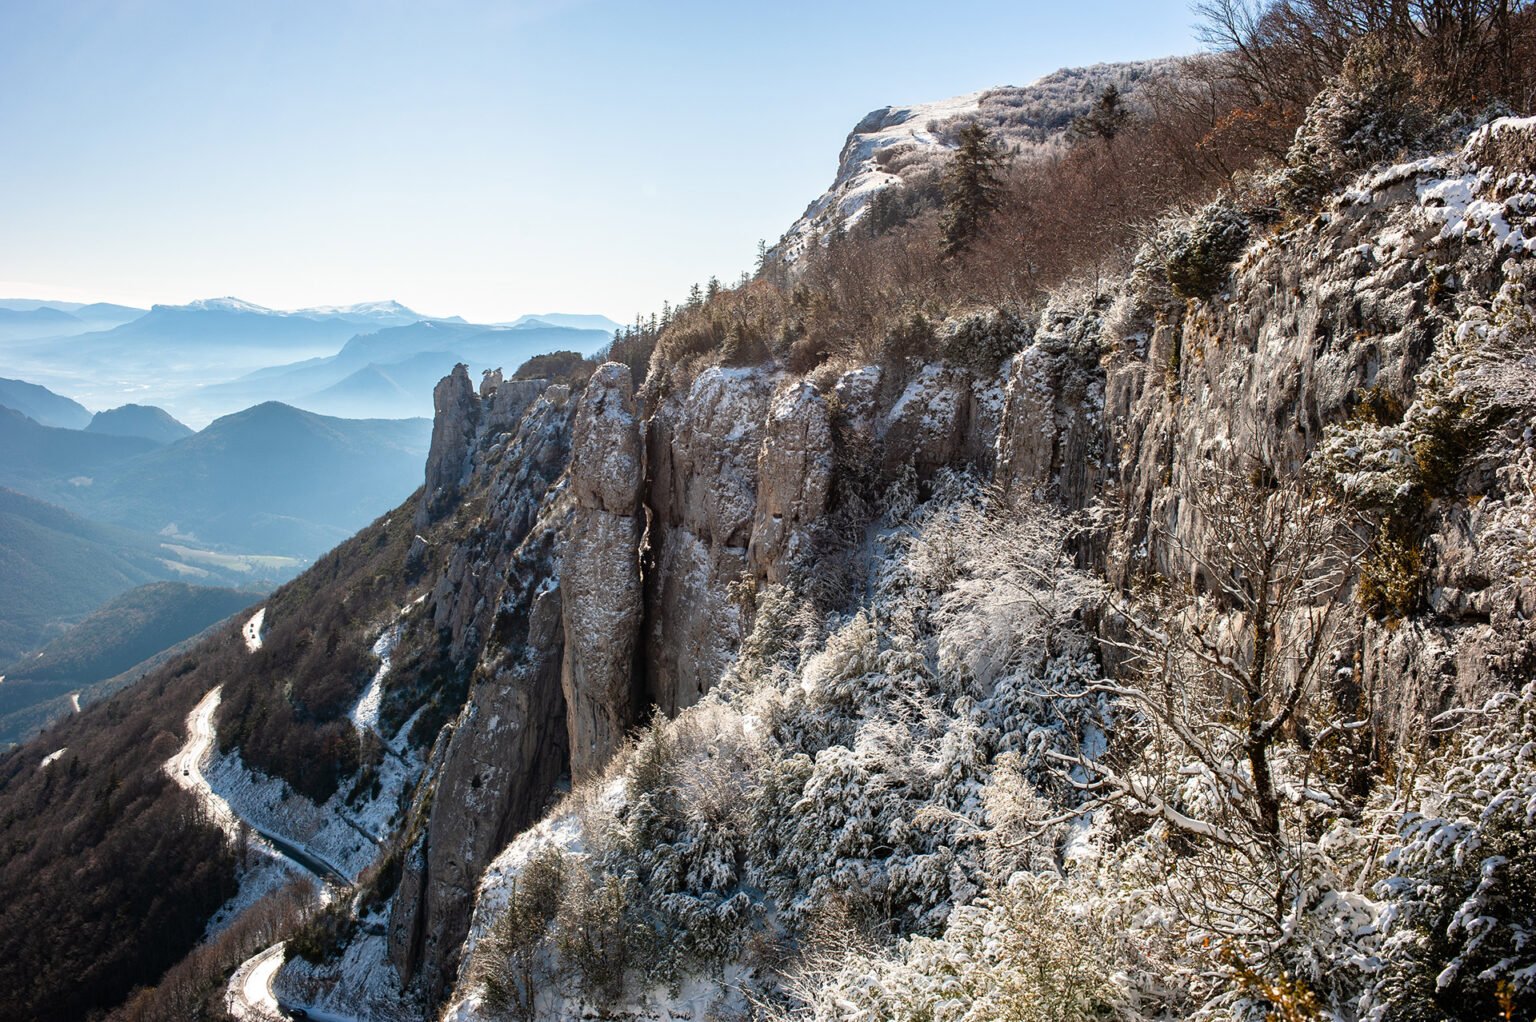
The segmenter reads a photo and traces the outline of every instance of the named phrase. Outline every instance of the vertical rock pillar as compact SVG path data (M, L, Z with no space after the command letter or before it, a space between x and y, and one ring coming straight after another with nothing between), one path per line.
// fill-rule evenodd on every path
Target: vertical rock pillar
M644 612L639 553L644 526L640 506L644 472L636 404L629 368L610 362L595 371L580 400L575 419L569 487L573 505L564 551L561 582L563 622L566 641L561 681L566 701L572 775L578 779L600 769L618 746L638 713L638 691L634 676L635 647Z
M469 379L466 365L460 362L434 389L434 425L425 473L425 486L416 518L417 528L423 527L439 518L455 505L470 468L470 455L480 411L480 401Z

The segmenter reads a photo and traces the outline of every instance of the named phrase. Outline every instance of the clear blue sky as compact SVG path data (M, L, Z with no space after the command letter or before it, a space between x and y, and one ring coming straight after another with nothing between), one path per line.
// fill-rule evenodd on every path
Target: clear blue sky
M600 311L621 320L675 298L712 273L729 279L751 264L759 237L774 240L830 182L843 137L863 113L886 104L933 100L999 84L1023 84L1060 66L1171 55L1196 49L1186 0L1077 0L1073 2L814 2L722 3L554 0L460 2L231 0L82 2L75 0L0 0L0 297L100 299L146 304L229 294L276 307L394 298L428 313L491 320L537 311Z

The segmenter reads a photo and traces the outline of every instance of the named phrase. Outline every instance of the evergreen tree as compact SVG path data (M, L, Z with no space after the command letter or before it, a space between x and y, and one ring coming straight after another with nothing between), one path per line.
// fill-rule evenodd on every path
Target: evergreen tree
M717 277L712 275L708 281L706 292L706 301L712 301L719 295L721 288L721 284Z
M963 251L978 237L1001 202L1002 182L1000 173L1007 156L1006 150L987 128L975 121L959 131L959 145L952 159L945 182L946 211L943 222L944 238L943 249L945 256L955 256Z
M1131 113L1116 86L1112 83L1106 85L1092 109L1086 114L1074 120L1069 130L1069 135L1075 142L1095 138L1111 144L1130 119Z

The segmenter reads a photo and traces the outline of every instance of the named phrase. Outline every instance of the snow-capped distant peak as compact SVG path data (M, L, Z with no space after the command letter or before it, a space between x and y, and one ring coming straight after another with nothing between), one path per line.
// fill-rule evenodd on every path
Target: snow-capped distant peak
M292 311L272 309L230 296L197 300L183 305L156 306L179 310L228 312L277 317L340 318L362 323L382 323L390 325L400 325L421 320L422 316L393 300L366 302L347 305L319 306Z
M348 305L320 306L298 310L298 314L307 315L402 316L420 318L414 311L393 300L357 303Z
M274 310L230 296L197 300L178 307L183 309L205 311L224 311L266 315L281 315Z

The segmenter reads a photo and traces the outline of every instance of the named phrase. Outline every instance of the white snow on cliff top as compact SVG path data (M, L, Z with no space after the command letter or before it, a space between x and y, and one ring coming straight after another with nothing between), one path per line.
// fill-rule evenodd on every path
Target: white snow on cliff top
M840 154L838 173L830 189L817 198L789 231L779 246L792 256L820 228L826 227L839 213L850 226L862 216L871 198L880 190L903 179L881 166L884 153L905 147L938 151L951 148L935 130L941 122L978 113L984 92L980 91L936 102L880 108L865 116L849 135Z
M776 249L792 262L810 241L831 226L839 214L849 226L860 219L878 190L901 181L911 169L934 169L953 146L953 130L968 119L983 123L1008 145L1040 151L1058 143L1072 120L1088 111L1107 85L1115 84L1123 97L1134 105L1137 86L1157 74L1173 71L1176 61L1165 59L1056 70L1023 87L1003 86L927 103L890 106L874 110L859 121L844 143L836 176L830 188L813 202L780 241Z

